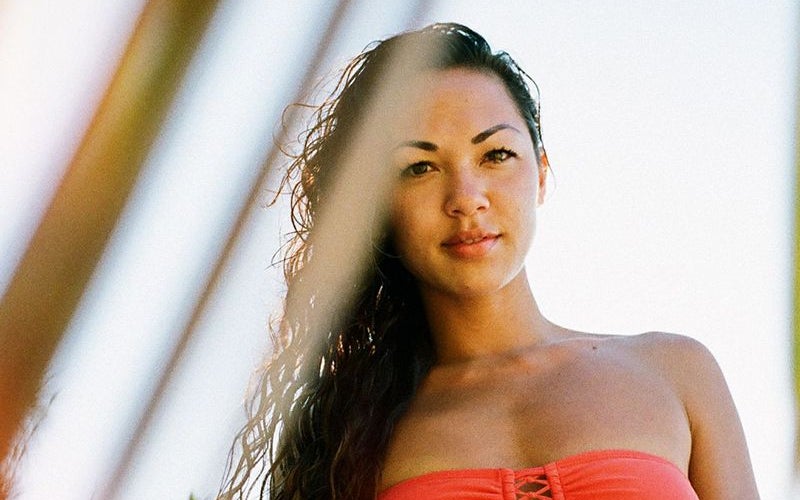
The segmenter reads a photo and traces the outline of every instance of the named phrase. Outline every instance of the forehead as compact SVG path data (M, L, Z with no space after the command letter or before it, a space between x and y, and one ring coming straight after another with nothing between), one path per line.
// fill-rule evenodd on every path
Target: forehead
M500 123L506 123L514 126L520 130L525 130L525 122L501 79L494 74L470 69L459 68L453 69L430 71L414 76L408 84L412 85L414 97L410 118L401 129L403 134L411 136L461 133L465 135L474 134Z

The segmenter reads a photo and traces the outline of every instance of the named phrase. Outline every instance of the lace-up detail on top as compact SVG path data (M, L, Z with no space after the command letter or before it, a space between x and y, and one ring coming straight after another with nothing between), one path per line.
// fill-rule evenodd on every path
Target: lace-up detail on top
M550 484L546 474L539 474L535 475L523 475L517 477L515 481L516 496L516 500L533 500L552 499Z

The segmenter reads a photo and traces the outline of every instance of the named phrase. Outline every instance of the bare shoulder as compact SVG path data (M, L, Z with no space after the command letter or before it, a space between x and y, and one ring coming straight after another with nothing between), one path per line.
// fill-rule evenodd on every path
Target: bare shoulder
M702 499L758 498L747 446L737 411L721 369L711 352L700 342L687 336L657 332L652 332L617 340L619 347L665 377L672 384L684 406L691 430L692 446L689 475L694 487Z
M693 338L679 334L659 332L649 332L638 335L627 337L620 341L627 354L634 357L665 378L674 388L685 407L690 423L693 427L707 414L705 406L712 405L732 407L729 390L722 372L713 354L704 344Z
M719 398L729 398L729 392L722 372L714 356L704 344L691 337L674 333L656 332L648 332L636 335L608 335L594 334L584 335L578 334L573 338L588 340L593 349L600 348L608 354L613 363L631 368L654 377L670 387L682 404L690 421L703 413L698 406L712 403Z
M691 337L675 333L657 332L648 332L637 335L615 337L621 340L630 348L654 360L661 359L668 362L676 356L697 356L701 358L706 358L706 361L713 361L713 357L708 349L699 341Z
M708 348L698 340L684 335L660 332L648 332L639 335L614 337L620 349L624 350L626 354L634 357L665 377L683 391L701 389L702 383L718 384L724 381L718 363ZM685 392L682 396L688 396Z

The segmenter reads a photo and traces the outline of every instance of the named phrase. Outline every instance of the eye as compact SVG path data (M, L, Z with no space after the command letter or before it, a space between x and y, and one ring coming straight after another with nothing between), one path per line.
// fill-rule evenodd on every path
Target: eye
M501 163L509 159L517 156L517 154L509 149L505 148L499 148L488 151L484 156L484 161L495 163Z
M401 177L418 177L423 175L433 170L432 165L428 162L417 162L410 165L404 169L401 173Z

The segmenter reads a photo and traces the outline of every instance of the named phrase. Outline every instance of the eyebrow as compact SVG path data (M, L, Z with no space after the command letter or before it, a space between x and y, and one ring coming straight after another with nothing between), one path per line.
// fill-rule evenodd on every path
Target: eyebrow
M438 151L438 146L433 143L425 141L415 140L410 140L401 143L396 147L412 147L421 149L426 151L433 152Z
M491 127L479 133L471 139L471 144L478 144L484 141L492 135L504 129L510 129L519 133L520 131L515 127L506 123L502 123ZM434 152L438 150L438 146L435 144L427 141L415 140L401 142L396 148L405 147L411 147L421 149L425 151Z
M501 130L506 129L511 129L519 133L519 130L513 126L505 123L502 123L489 128L473 137L471 140L472 144L478 144L484 141L489 137L495 133Z

